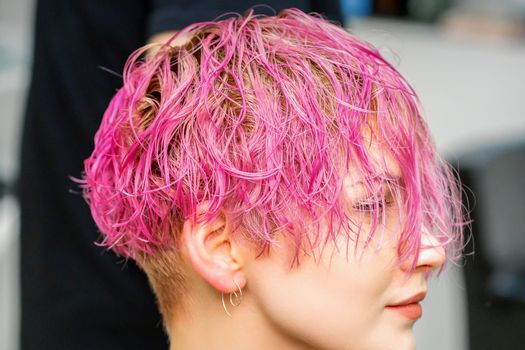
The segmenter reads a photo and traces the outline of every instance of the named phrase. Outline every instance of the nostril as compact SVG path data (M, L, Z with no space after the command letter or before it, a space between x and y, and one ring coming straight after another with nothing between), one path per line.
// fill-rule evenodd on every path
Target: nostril
M446 258L446 253L444 248L437 238L425 231L421 237L421 247L418 259L417 266L427 266L433 269L439 268L443 266L445 262Z
M438 268L442 266L445 262L445 250L440 246L430 246L428 247L423 247L420 253L420 264L429 266L433 268Z

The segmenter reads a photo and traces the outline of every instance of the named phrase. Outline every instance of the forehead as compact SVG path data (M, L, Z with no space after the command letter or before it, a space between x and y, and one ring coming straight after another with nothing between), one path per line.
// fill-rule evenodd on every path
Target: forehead
M343 182L345 188L350 188L368 182L382 181L385 180L392 182L401 183L403 178L403 174L398 162L395 159L391 151L386 144L379 141L375 138L368 138L366 149L367 160L370 166L368 169L364 169L364 168L357 157L353 163L351 163L347 173L344 177Z

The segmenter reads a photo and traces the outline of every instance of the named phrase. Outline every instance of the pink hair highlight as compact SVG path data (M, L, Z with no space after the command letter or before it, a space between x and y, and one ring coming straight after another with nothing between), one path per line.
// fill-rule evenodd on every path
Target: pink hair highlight
M385 189L376 185L376 180L393 188L402 206L403 226L400 231L400 260L419 255L422 227L431 231L443 246L450 258L458 257L463 244L463 224L460 192L451 170L437 155L426 126L420 115L418 98L408 83L372 46L321 18L292 8L272 17L254 15L252 11L245 16L191 25L177 34L191 33L194 37L190 43L179 48L162 46L156 54L144 59L145 47L132 54L125 67L123 86L111 100L96 136L94 152L86 161L82 185L93 216L104 237L101 243L124 256L134 258L140 253L154 253L157 248L176 245L176 222L196 217L198 204L208 202L208 211L202 220L211 220L224 211L249 239L265 250L273 245L276 231L284 232L296 241L298 249L306 243L316 245L334 239L344 231L350 236L349 203L343 197L343 176L351 170L359 175L375 198L372 228L365 238L369 241L385 221L380 209L385 200ZM388 179L387 169L377 166L370 152L370 143L377 143L391 156L401 171L403 184ZM305 233L319 227L322 221L328 222L328 236L322 236L317 228L312 236Z

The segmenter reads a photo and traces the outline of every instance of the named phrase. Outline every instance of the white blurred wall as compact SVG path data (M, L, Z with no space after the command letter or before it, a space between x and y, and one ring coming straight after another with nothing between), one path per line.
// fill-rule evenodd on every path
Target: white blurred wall
M429 124L439 150L446 156L453 156L478 145L513 138L525 138L525 110L523 106L525 87L525 40L484 39L470 34L453 34L431 26L384 20L368 20L356 23L351 27L354 33L376 45L396 66L416 89L423 103Z

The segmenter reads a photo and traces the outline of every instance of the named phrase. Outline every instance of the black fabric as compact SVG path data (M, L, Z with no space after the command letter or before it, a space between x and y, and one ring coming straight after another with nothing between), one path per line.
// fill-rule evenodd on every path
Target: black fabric
M69 176L80 176L84 159L89 156L93 146L93 137L107 103L121 84L121 78L107 71L121 72L126 59L131 52L145 43L149 35L166 30L178 29L192 22L210 20L227 11L243 12L250 6L261 1L218 1L60 0L40 0L37 5L33 65L24 126L19 187L22 220L21 233L21 350L74 349L167 349L167 340L162 331L161 318L144 274L130 261L125 264L113 254L93 244L99 237L87 207ZM285 7L298 7L306 11L314 10L324 12L305 1L280 0L264 2L278 11ZM330 17L341 22L336 1L332 1Z
M343 23L342 13L341 13L339 1L335 0L291 0L271 1L249 0L238 1L224 0L207 0L203 1L187 0L176 1L166 0L154 0L154 7L157 9L149 19L148 29L148 33L152 34L172 29L174 23L178 23L180 28L192 23L197 22L212 20L226 13L230 12L243 14L248 9L255 6L258 13L263 13L271 15L282 9L296 7L308 12L312 11L321 13L331 20L339 23Z
M511 287L507 291L494 289L490 282L499 267L491 255L495 243L486 237L494 234L499 238L508 234L515 235L514 243L519 247L523 231L521 223L523 215L519 215L508 218L508 206L520 207L523 202L521 196L505 197L505 189L514 190L519 194L521 189L512 178L523 180L523 174L519 172L521 163L516 164L515 173L507 172L504 177L497 182L487 181L489 172L499 171L500 161L507 156L523 151L524 144L506 144L486 148L464 155L454 162L461 165L457 168L464 190L464 207L470 209L471 227L471 236L464 251L465 255L463 270L467 297L468 342L470 350L505 350L522 349L525 342L525 307L522 291L514 291L508 281L504 284L499 284L497 288ZM494 215L500 215L509 220L514 219L515 225L506 224L504 228L489 222ZM502 205L493 191L502 191L499 197L508 202ZM506 247L509 252L516 251L516 247ZM487 191L487 186L493 186L492 190ZM521 278L519 269L516 278ZM512 228L508 232L504 232L507 227Z

